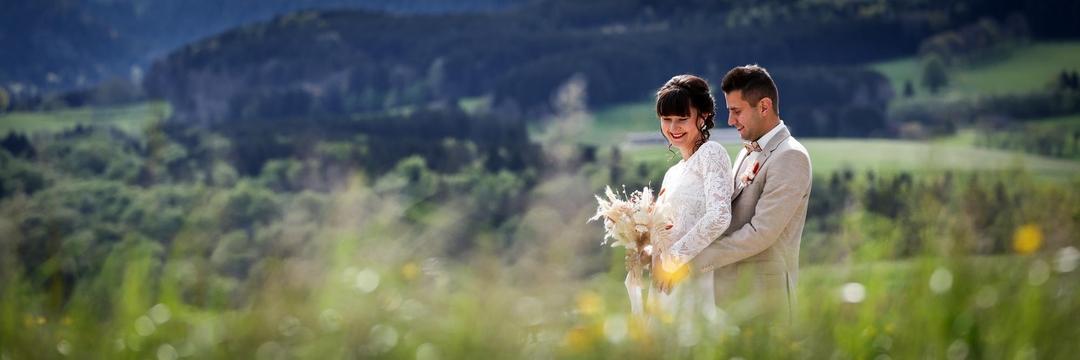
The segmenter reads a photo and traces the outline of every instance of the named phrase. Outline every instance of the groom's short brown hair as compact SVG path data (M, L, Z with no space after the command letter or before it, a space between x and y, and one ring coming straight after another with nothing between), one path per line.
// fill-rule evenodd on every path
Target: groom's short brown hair
M737 90L741 91L743 97L752 107L756 107L762 98L768 97L773 102L773 112L778 115L779 111L778 98L778 90L773 80L766 69L755 64L736 67L730 70L724 77L721 84L722 91L726 94Z

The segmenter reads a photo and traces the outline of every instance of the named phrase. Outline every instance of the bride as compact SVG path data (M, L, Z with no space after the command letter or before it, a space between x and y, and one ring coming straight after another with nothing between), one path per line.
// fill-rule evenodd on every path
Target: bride
M656 202L665 202L671 210L672 224L669 237L655 243L651 269L653 281L648 292L647 307L650 313L670 315L691 315L690 309L701 309L714 304L712 273L694 273L684 280L688 270L687 262L724 233L731 220L731 198L734 188L729 155L721 144L709 141L709 129L714 127L715 101L705 80L694 75L678 75L669 80L657 91L656 108L662 133L672 147L678 148L682 159L666 171ZM626 285L630 296L632 313L644 314L641 289L632 284L628 275Z

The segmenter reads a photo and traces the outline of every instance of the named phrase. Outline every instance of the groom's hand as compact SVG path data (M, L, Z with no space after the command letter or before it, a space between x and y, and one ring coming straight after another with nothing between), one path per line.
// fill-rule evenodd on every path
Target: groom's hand
M656 272L657 285L657 289L666 294L670 294L673 288L687 278L690 272L689 264L684 264L672 272L668 272L664 270L663 266L659 266Z

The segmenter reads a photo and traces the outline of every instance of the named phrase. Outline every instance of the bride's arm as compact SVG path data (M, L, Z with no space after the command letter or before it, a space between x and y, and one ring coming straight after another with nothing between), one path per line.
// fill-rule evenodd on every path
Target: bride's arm
M663 259L663 266L665 271L672 272L688 262L725 232L731 222L731 199L734 188L729 156L720 144L714 144L717 146L702 147L700 157L691 170L700 174L703 180L705 211L703 215L687 233L674 243Z

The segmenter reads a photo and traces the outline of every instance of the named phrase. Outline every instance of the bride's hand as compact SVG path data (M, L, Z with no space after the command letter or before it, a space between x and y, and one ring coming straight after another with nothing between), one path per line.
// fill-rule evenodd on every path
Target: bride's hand
M654 261L654 285L656 285L657 289L666 294L670 294L673 288L684 280L689 275L690 269L688 264L683 264L671 273L664 270L662 265L658 266Z

